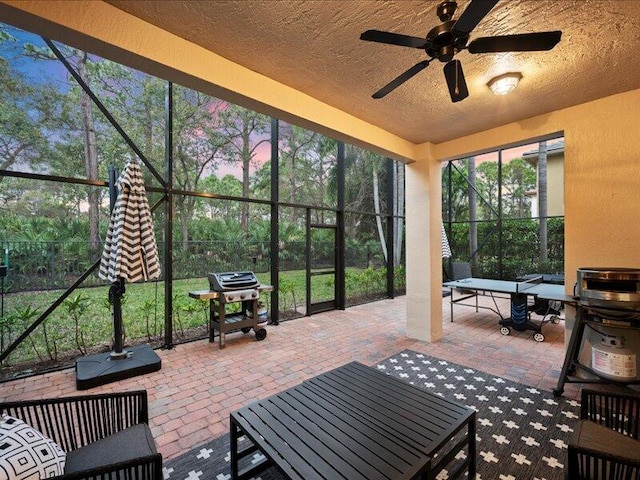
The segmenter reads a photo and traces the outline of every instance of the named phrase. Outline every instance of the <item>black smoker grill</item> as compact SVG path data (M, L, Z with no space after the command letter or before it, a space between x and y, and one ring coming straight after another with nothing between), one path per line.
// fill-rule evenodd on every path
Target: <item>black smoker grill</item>
M225 333L240 330L246 334L253 328L257 340L260 341L266 338L267 332L265 328L258 324L258 303L260 292L260 283L253 272L227 272L223 273L209 273L210 290L215 294L210 299L210 314L209 337L210 342L215 341L215 331L219 331L219 340L220 348L225 348ZM227 304L240 303L240 311L235 313L227 313Z

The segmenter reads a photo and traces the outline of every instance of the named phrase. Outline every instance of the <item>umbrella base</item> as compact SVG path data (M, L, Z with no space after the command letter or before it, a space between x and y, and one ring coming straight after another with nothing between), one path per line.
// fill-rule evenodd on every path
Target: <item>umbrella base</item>
M161 370L161 358L147 345L139 345L127 349L127 354L125 358L114 358L111 352L85 356L76 359L76 386L78 390L85 390L116 381Z

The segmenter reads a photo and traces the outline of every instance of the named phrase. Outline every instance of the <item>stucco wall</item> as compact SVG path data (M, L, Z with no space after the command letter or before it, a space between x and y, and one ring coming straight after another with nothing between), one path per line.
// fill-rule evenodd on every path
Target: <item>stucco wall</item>
M634 90L483 132L434 146L435 159L447 158L499 145L532 138L557 131L564 131L565 141L564 184L565 221L565 274L567 291L571 290L576 277L577 268L585 266L618 267L640 267L640 137L637 126L640 120L640 90Z
M635 90L533 118L434 146L434 161L517 141L526 140L557 131L564 131L565 141L564 182L565 226L565 285L567 293L571 293L576 280L576 270L581 267L627 267L640 268L640 137L637 126L640 121L640 90ZM575 316L575 309L567 307L565 344L567 345ZM640 336L637 332L629 335L626 340L640 349ZM583 350L582 363L590 365L590 347ZM591 335L586 338L586 344L592 344L598 340ZM637 360L640 368L640 355Z
M419 160L406 166L406 186L405 190L406 204L406 294L407 336L430 342L440 339L443 333L442 318L442 274L441 239L441 171L440 164L433 160L434 156L430 146L425 145L418 152Z
M564 154L559 155L553 155L548 158L547 171L547 185L548 199L547 214L550 216L562 216L564 213Z

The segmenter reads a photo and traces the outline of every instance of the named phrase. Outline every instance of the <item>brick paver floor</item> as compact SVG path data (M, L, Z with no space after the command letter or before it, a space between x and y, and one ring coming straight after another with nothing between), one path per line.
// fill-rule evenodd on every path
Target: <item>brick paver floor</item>
M0 385L0 398L7 400L142 389L149 393L151 427L160 451L166 459L174 457L208 440L228 432L230 412L253 400L262 398L297 384L306 379L352 360L372 365L405 349L411 349L471 367L518 382L548 390L556 386L564 356L564 323L546 325L543 329L546 339L543 343L534 342L531 332L515 332L508 336L500 335L497 316L491 312L455 305L453 324L449 319L449 298L443 298L444 337L440 341L428 343L407 338L405 334L405 316L406 296L336 311L328 312L268 326L268 337L259 343L252 334L227 334L227 348L219 351L218 344L203 340L180 345L170 350L159 350L163 368L157 372L113 383L79 393L75 387L75 371L71 369L8 382ZM575 384L566 386L565 396L576 397L578 390ZM501 310L508 313L508 300Z

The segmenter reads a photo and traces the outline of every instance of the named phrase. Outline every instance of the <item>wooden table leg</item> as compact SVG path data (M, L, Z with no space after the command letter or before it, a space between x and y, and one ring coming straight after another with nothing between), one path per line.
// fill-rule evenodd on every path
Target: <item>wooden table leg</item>
M239 428L234 421L231 417L230 424L230 452L231 474L231 480L237 480L239 475L238 462L239 459L238 454L238 448Z

